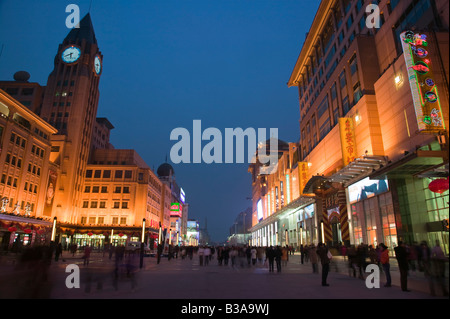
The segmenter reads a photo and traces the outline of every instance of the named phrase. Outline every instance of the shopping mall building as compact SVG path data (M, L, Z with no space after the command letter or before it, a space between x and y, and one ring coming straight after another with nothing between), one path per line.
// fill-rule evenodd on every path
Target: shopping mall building
M279 151L278 165L269 172L260 164L251 164L253 196L253 225L251 229L253 243L264 245L291 245L297 247L301 244L325 242L329 245L348 244L357 245L361 243L372 245L383 243L392 248L401 240L410 243L425 241L433 247L438 240L448 255L448 229L444 226L449 217L448 177L449 43L449 2L442 0L378 0L379 17L374 10L366 12L372 1L356 0L321 1L287 85L297 88L299 93L300 135L299 143L285 143L289 146Z

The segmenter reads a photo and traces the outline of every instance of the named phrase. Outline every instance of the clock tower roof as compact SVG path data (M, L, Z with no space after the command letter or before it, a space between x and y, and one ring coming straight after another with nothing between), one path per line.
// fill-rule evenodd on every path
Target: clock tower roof
M79 28L73 28L69 33L63 42L68 44L77 43L77 41L86 40L86 42L93 44L97 44L97 42L92 22L90 15L90 13L89 13L80 21L79 26Z

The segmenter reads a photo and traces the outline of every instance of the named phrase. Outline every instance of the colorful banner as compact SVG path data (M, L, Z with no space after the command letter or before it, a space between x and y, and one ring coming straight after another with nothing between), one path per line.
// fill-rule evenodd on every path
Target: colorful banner
M354 161L356 157L356 140L354 130L354 124L352 118L339 118L340 135L341 139L342 151L342 157L344 162L344 166L346 166L350 163Z
M411 31L405 31L400 36L408 74L419 131L422 133L434 133L445 130L445 126L442 115L442 111L438 92L432 70L432 62L429 57L428 37L424 34L416 34Z
M308 163L306 162L299 162L298 165L299 185L299 190L300 196L303 195L303 191L308 181Z
M49 176L46 195L45 199L43 215L46 216L52 216L52 211L53 203L56 187L57 176L57 172L51 169L49 169Z

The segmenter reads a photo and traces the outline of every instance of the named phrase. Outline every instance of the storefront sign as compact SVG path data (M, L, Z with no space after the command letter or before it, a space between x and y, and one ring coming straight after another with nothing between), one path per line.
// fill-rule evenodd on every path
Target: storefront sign
M439 96L432 70L432 62L428 57L430 50L428 46L429 40L426 34L416 34L411 31L407 31L400 34L407 69L419 131L422 133L434 133L445 129L445 125L443 121L442 112Z
M308 181L307 174L308 176L308 163L306 162L299 162L298 165L299 184L300 189L299 190L300 195L304 194L303 193L303 191Z
M356 140L354 130L354 124L352 118L339 118L340 135L341 139L342 151L342 157L344 162L344 166L346 166L350 163L354 161L356 157Z
M182 208L180 203L171 203L170 210L170 217L182 217Z

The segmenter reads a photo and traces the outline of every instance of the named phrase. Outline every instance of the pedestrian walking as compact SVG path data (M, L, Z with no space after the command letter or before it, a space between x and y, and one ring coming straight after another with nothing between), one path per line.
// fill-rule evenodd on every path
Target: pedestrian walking
M88 245L86 245L84 249L84 253L83 257L84 261L83 264L86 266L88 266L90 261L91 247Z
M283 253L280 246L277 246L275 250L275 260L277 268L277 272L281 272L281 261Z
M273 272L274 270L274 266L275 252L273 247L271 246L266 249L266 260L268 260L269 268L269 272Z
M208 266L211 256L211 248L208 246L207 245L204 249L204 265L207 266Z
M254 247L252 247L251 251L251 255L252 265L254 266L256 265L257 257L257 249Z
M310 259L312 266L313 273L318 273L318 257L316 251L315 246L313 243L309 249L308 248Z
M58 261L60 256L62 256L63 248L62 249L62 244L60 243L56 246L55 253L55 261Z
M381 253L380 256L380 262L381 264L386 277L386 283L383 287L391 287L391 278L390 271L389 252L388 248L384 243L380 243L379 245Z
M285 267L287 266L288 258L289 258L288 255L288 247L286 246L281 249L281 254L282 252L281 258L282 266Z
M200 246L198 249L197 254L199 258L199 262L200 266L203 266L204 262L204 254L205 250L203 246Z
M303 245L300 245L300 250L301 264L305 263L304 262L304 249Z
M408 266L408 254L405 245L402 241L398 241L398 246L394 249L399 268L400 274L400 279L401 287L402 291L407 292L411 291L407 288Z
M328 282L327 284L327 279L329 270L330 260L330 256L328 248L322 243L320 242L318 246L318 248L316 252L318 256L320 259L322 266L322 286L329 286Z

